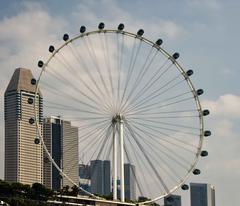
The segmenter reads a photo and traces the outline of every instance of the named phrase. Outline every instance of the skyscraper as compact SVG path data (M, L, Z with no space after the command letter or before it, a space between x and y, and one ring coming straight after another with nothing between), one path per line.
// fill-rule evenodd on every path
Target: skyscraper
M124 164L124 169L125 185L125 198L129 200L136 200L136 175L135 166L131 164L127 163L128 164Z
M79 180L78 153L78 128L71 125L71 122L63 120L59 117L49 117L44 119L44 124L43 135L44 141L48 150L55 162L62 170L74 183L78 184ZM63 186L67 185L71 187L73 184L65 177L60 175L59 172L52 164L49 160L45 152L44 153L44 185L49 188L56 190L60 190Z
M42 176L43 170L42 165L42 148L41 144L35 144L34 141L37 135L37 132L35 122L35 114L34 105L36 102L36 111L39 122L40 131L42 131L42 109L43 109L41 92L35 97L36 82L32 75L31 71L27 69L19 68L15 70L15 71L9 83L4 95L5 125L5 180L11 182L20 182L24 184L31 184L37 182L42 183Z
M85 190L89 192L91 192L91 188L90 173L90 165L80 164L79 167L79 172L80 182L80 186ZM85 195L86 195L86 193L81 191L80 190L80 194Z
M201 183L190 183L191 201L191 206L215 206L215 190L213 186L209 184Z
M164 198L164 206L181 206L181 196L177 195L170 195Z
M91 192L95 194L105 195L109 195L111 190L110 185L111 184L110 181L111 180L110 173L110 161L106 160L102 161L103 160L92 160L90 164L90 168L91 186Z

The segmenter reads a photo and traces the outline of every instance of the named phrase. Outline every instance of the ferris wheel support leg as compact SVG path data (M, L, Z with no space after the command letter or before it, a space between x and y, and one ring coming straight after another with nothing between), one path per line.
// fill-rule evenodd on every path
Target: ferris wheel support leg
M113 124L113 200L117 200L117 146L116 131L116 124Z
M119 129L120 145L120 181L121 197L121 202L125 202L125 190L124 173L124 150L123 129L123 121L124 120L120 119L119 124Z

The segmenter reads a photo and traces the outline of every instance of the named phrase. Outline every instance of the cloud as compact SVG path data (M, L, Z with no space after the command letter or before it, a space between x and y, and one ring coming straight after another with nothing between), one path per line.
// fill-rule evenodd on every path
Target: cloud
M174 40L178 39L187 34L187 30L175 22L170 20L165 20L156 16L154 19L148 20L144 19L139 16L137 19L132 15L118 5L115 1L103 0L97 2L89 1L85 1L78 5L77 10L73 14L74 18L80 19L83 24L95 26L96 27L90 27L90 29L96 29L98 22L102 21L106 23L106 27L111 29L116 28L119 23L124 23L126 31L135 32L142 27L145 31L146 35L151 38L159 38L159 36L164 38L168 38Z
M64 20L62 19L50 16L45 7L41 4L34 2L27 2L19 4L19 13L13 16L6 18L0 19L0 58L1 64L0 71L1 69L0 84L0 92L1 98L0 102L1 108L0 113L1 117L0 130L1 131L0 138L0 161L2 166L3 164L4 151L3 136L4 138L3 129L3 104L3 95L9 81L16 67L25 67L31 69L36 77L37 71L37 61L41 58L45 59L48 54L47 50L49 45L53 43L58 42L60 38L56 35L61 33L66 24ZM0 178L4 177L3 176L3 171L4 167L0 167Z
M221 3L219 1L215 0L187 0L187 3L192 6L199 8L207 9L212 10L220 10L222 7Z
M239 96L232 94L221 95L216 101L209 100L203 101L203 105L207 108L209 108L212 114L217 116L219 117L234 118L240 118L240 96Z

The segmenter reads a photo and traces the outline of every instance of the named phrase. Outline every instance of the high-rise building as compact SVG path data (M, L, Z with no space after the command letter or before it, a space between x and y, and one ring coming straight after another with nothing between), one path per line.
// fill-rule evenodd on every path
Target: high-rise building
M37 131L35 123L35 112L34 105L36 105L36 112L39 123L40 131L42 133L42 110L43 108L41 92L35 97L36 81L33 77L31 71L27 69L19 68L15 70L15 71L9 83L4 95L4 107L5 113L4 117L5 123L5 180L11 182L19 182L25 184L32 184L36 182L42 183L43 165L42 161L43 153L41 144L35 144L34 141L37 136Z
M191 206L215 206L215 190L213 186L209 184L201 183L190 183L191 202Z
M124 164L124 171L125 187L125 198L129 200L136 200L136 175L135 166L131 164L127 163L128 164Z
M177 195L170 195L164 198L164 206L181 206L181 196Z
M110 174L110 161L106 160L102 161L103 160L92 160L90 164L90 168L91 186L91 192L95 194L105 195L109 195L111 191L110 182L111 179Z
M91 192L91 186L90 169L90 165L80 164L79 167L79 171L80 183L81 189L82 187L85 191L90 192ZM86 193L81 191L80 190L80 194L85 195L86 195Z
M49 117L44 119L43 139L48 150L55 162L62 170L73 182L77 184L79 183L78 150L78 128L71 125L71 122L63 120L59 117ZM43 181L45 186L52 189L57 190L61 189L63 186L67 185L71 187L73 184L65 176L61 176L59 172L56 167L52 165L51 161L49 161L46 153L44 151L44 179Z

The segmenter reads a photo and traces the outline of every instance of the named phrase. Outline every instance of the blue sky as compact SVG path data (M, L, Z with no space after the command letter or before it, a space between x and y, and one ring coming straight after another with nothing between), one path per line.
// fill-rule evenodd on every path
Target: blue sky
M95 29L100 21L105 22L107 28L116 28L119 22L123 22L127 30L134 31L142 27L145 31L145 36L153 40L161 37L164 42L163 47L171 53L178 51L181 56L179 61L182 67L194 69L193 81L196 86L205 89L205 94L201 99L204 106L210 109L211 115L206 122L206 127L212 129L213 135L205 141L204 146L209 152L209 158L200 162L199 167L203 170L203 174L197 178L191 177L189 181L202 182L209 182L216 186L217 206L230 205L238 205L240 174L240 141L238 124L240 119L240 101L239 80L240 72L238 60L240 43L239 39L240 33L239 22L240 16L239 12L240 6L240 1L195 0L169 1L159 0L131 1L123 0L119 1L101 0L84 1L76 0L69 1L55 0L30 1L2 0L0 10L0 84L1 104L0 113L1 117L0 134L0 178L3 178L3 153L4 141L3 118L3 94L9 80L15 68L20 67L26 67L36 71L36 62L45 55L49 44L60 41L63 33L68 32L72 35L77 34L80 25L85 25L90 30ZM189 205L189 194L180 191L179 194L183 195L183 205Z

